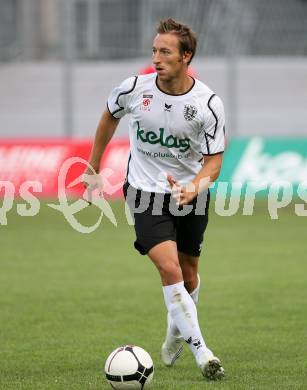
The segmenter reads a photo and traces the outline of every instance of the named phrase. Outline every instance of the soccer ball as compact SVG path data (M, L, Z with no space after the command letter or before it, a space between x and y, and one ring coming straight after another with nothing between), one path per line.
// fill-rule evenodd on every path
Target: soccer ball
M109 382L113 389L144 389L148 387L153 378L154 370L153 362L149 354L143 349L137 346L126 345L115 349L108 357L105 364L105 373L107 381Z

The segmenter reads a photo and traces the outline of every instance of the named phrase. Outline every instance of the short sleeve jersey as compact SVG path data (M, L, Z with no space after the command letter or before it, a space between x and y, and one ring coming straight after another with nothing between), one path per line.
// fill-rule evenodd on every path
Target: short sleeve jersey
M160 90L156 82L157 76L154 72L153 74L132 77L127 79L118 87L113 90L108 99L107 105L110 112L115 118L121 118L126 114L130 114L129 134L131 150L127 170L127 180L134 187L145 191L154 192L169 193L171 190L166 178L169 173L184 186L191 181L200 170L202 166L204 156L222 153L225 147L225 120L223 104L220 98L216 95L203 83L195 78L192 88L183 95L170 95Z

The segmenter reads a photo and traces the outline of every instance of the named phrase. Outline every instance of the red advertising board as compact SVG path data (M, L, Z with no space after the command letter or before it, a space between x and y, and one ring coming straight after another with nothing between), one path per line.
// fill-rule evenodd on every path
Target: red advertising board
M14 140L0 140L0 181L3 182L7 181L13 184L15 189L15 196L18 196L20 186L27 181L36 181L41 183L41 192L35 196L52 197L58 195L58 181L59 173L65 161L73 161L71 157L78 157L77 162L71 164L67 172L65 183L67 185L83 174L86 167L86 162L90 153L92 141L88 140L72 140L66 139L52 140ZM101 170L105 172L107 179L104 186L107 195L117 197L122 195L121 186L125 178L129 153L129 141L127 138L114 140L109 144L101 162ZM83 193L84 189L81 183L69 189L69 194L78 196Z

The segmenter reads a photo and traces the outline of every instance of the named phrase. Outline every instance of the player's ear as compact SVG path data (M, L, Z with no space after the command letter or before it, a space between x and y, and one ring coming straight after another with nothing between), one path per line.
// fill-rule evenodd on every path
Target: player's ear
M189 64L190 60L191 62L192 52L186 51L183 53L182 61L183 59L183 63L188 64Z

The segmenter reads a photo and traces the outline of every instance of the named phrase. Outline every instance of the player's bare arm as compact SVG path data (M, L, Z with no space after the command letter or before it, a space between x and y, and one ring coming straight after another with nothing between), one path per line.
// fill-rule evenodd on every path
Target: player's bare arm
M115 131L120 120L112 116L108 110L105 110L101 118L97 128L95 138L89 159L89 163L93 168L96 173L100 173L99 172L100 161L105 149L112 137ZM87 168L84 174L93 174L91 169ZM87 184L85 181L84 185L87 186Z
M191 183L185 186L181 186L179 182L174 178L170 175L167 176L168 181L173 191L173 195L174 195L179 205L184 205L189 203L201 192L208 188L219 176L222 164L223 156L223 152L215 155L209 156L205 156L204 165L200 171L191 182Z

